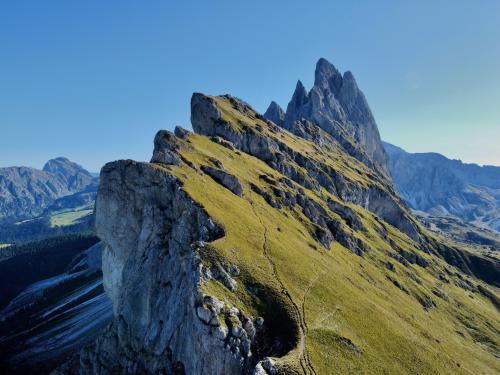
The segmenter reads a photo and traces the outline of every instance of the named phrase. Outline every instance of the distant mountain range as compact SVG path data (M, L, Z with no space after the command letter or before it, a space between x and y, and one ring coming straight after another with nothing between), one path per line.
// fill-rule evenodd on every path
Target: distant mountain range
M409 153L394 145L384 142L383 144L389 157L389 169L399 193L411 208L425 212L435 216L455 216L467 222L480 226L487 226L500 232L500 167L490 166L479 166L475 164L467 164L457 160L451 160L438 153Z
M28 167L14 167L0 168L0 221L9 221L29 219L41 214L52 205L60 207L70 204L87 204L93 200L99 179L79 165L63 157L58 157L47 162L42 170Z

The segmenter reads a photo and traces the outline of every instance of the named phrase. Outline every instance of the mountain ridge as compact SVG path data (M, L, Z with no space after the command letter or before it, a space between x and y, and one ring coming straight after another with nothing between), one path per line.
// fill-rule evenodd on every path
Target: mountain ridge
M66 158L58 157L47 162L41 170L29 167L6 167L0 168L0 220L9 221L29 219L43 213L43 210L59 198L83 191L96 185L96 179L87 171L79 165L70 161Z
M389 167L394 181L401 195L413 209L420 210L437 216L456 216L468 222L481 226L487 226L500 232L500 167L490 166L481 166L448 158L438 153L409 153L394 145L384 142L384 146L389 154Z
M220 374L316 374L360 372L465 374L496 371L499 346L495 321L497 298L482 281L455 267L465 255L433 238L412 216L393 189L390 180L348 153L341 144L314 123L301 121L293 127L297 135L270 122L244 102L230 96L211 96L193 94L191 117L194 133L179 128L156 133L151 163L122 160L106 164L102 169L96 207L96 230L104 245L103 260L104 287L113 303L114 321L98 340L83 349L53 373L107 374L114 371L127 373ZM498 261L484 265L498 278Z

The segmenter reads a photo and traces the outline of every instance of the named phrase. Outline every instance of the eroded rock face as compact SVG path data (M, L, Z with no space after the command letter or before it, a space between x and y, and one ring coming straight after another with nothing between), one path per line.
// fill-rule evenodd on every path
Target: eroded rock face
M273 100L264 114L264 117L268 119L276 124L283 127L285 118L285 113L281 107L274 101Z
M242 373L249 362L252 353L235 352L225 349L226 333L220 331L216 316L212 316L200 291L200 285L202 277L201 262L196 244L214 240L223 234L222 230L209 218L205 211L185 194L179 181L160 166L129 161L119 161L105 165L101 173L101 182L96 207L96 222L98 234L105 244L103 259L104 287L113 303L114 321L109 330L93 345L82 351L79 356L79 371L84 374L139 373L232 374Z
M215 180L225 187L233 193L239 196L243 196L243 189L240 182L237 177L219 168L215 168L208 166L202 166L201 169Z
M154 150L153 155L151 161L153 163L158 163L170 165L179 165L181 161L176 151L179 149L179 141L177 137L172 133L166 130L162 130L157 133L155 137L154 144Z
M39 373L44 374L50 368L84 345L94 340L105 328L112 319L112 306L102 287L101 260L102 244L98 243L88 249L79 253L61 274L35 282L28 287L0 311L0 373L31 374Z
M364 162L373 168L369 159L376 161L383 170L387 172L387 156L382 144L375 120L363 93L358 87L353 74L348 71L343 75L329 62L321 57L316 66L314 87L308 92L299 79L294 93L288 105L283 121L276 121L279 117L279 112L275 106L271 105L264 116L279 125L291 131L296 121L308 120L317 125L336 139L351 155ZM363 146L361 150L357 145ZM354 139L354 144L350 138Z
M298 153L281 141L279 136L273 137L265 136L256 128L247 127L242 131L236 130L233 125L225 121L214 99L206 95L194 93L191 102L191 118L194 131L200 134L212 137L219 137L227 140L238 149L262 160L274 169L306 188L318 190L324 188L344 201L357 204L373 212L392 225L400 229L415 240L419 241L419 231L416 224L403 209L400 201L389 180L382 176L373 175L373 179L381 183L369 188L364 188L357 184L352 184L338 171L331 167L302 153ZM323 147L335 148L332 137L317 126L307 121L295 121L291 131L301 131L323 142ZM233 97L226 96L225 99L229 101L233 107L251 118L254 117L254 110L246 104ZM329 244L331 237L322 235L324 245ZM279 134L279 128L269 122L270 129ZM297 166L307 171L307 175L302 174ZM384 189L379 186L385 185Z

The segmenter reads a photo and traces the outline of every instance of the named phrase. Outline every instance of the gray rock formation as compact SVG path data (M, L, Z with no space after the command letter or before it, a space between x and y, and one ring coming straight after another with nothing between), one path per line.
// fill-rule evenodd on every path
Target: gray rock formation
M295 122L305 119L319 126L333 137L353 156L366 163L366 155L380 165L382 170L386 170L387 156L382 145L377 125L363 93L358 87L353 75L348 71L343 75L330 63L322 57L317 63L316 67L314 87L308 92L299 79L295 91L287 107L283 125L287 129L293 129ZM264 116L278 125L282 124L275 121L277 117L277 109L272 104Z
M281 107L274 101L272 101L263 116L276 124L283 127L285 118L285 113Z
M102 170L96 209L97 232L105 244L103 260L104 286L113 303L114 321L108 331L91 346L83 350L78 358L57 370L63 373L71 373L76 365L82 374L142 373L195 374L241 374L252 362L250 324L247 330L233 326L229 332L218 323L223 304L201 293L200 286L204 273L199 250L204 244L221 236L223 232L208 216L202 208L188 197L177 179L155 164L119 161L106 165ZM244 322L248 319L234 308L227 313L233 315L232 322ZM171 142L164 146L170 151ZM157 138L166 135L161 132Z
M416 210L423 211L435 216L455 216L467 222L480 226L487 226L500 232L500 167L488 166L481 167L474 164L465 164L458 160L451 160L437 153L420 153L412 154L388 143L383 143L389 155L389 168L397 188L410 207Z
M239 196L243 196L243 189L240 182L236 177L221 169L215 168L208 166L201 166L202 170L211 177L225 187L235 194Z
M154 144L154 150L153 155L151 161L153 163L158 163L174 165L179 165L181 161L176 151L178 150L179 146L177 137L173 133L169 131L161 130L163 131L159 131L155 137Z
M25 167L14 167L0 168L0 220L14 220L31 218L40 214L57 199L66 196L82 191L90 191L95 184L96 179L86 170L65 158L57 158L47 162L42 170Z
M298 153L291 149L277 137L263 136L258 130L248 127L243 132L235 130L223 117L213 98L196 92L192 97L191 104L191 119L194 131L203 135L222 138L230 142L237 148L264 161L270 166L304 187L318 190L322 187L346 201L357 204L373 212L384 220L398 228L415 240L419 240L419 232L415 222L405 212L398 197L389 180L383 175L372 175L373 179L386 186L385 190L377 186L362 190L358 184L351 184L335 169L304 154ZM320 129L316 132L311 130L318 127L306 121L299 122L295 121L292 128L293 132L300 125L300 129L312 137L317 137L323 141L323 146L334 150L336 143L332 136ZM244 113L256 113L251 107L235 98L229 96L225 96L233 106L237 107ZM295 166L297 165L308 171L307 176L302 174ZM270 128L277 132L277 127L270 123Z

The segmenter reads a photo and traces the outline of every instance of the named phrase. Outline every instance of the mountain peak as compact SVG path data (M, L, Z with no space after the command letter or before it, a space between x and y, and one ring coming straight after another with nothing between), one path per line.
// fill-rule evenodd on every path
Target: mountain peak
M335 66L325 59L321 57L316 64L315 77L315 81L314 86L318 87L325 90L331 90L334 94L338 92L342 85L342 77L341 73L337 70Z
M264 114L264 117L271 121L280 126L283 126L285 115L285 113L281 107L274 101L272 101Z
M353 74L349 70L342 75L333 64L321 57L316 64L314 85L308 93L301 81L298 81L293 95L287 107L283 127L289 130L293 129L295 122L304 119L321 128L339 142L350 154L370 167L387 173L387 156L381 142L377 125L362 91L359 89ZM374 161L382 168L375 167Z
M66 175L70 174L81 173L90 176L92 175L88 171L78 164L71 161L65 157L56 157L56 158L48 160L43 167L43 171L50 173L57 173Z
M294 91L294 96L301 98L305 98L309 95L308 94L306 89L301 81L302 80L298 80L296 84L295 93Z

